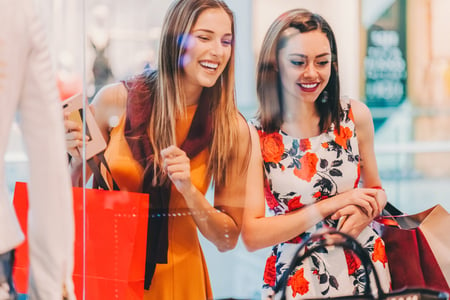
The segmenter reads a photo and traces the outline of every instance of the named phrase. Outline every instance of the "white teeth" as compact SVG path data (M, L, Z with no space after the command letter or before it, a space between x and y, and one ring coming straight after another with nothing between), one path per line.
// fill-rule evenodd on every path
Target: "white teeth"
M310 84L300 84L302 87L307 88L313 88L319 85L317 84L319 83L314 83Z
M217 63L205 62L200 62L200 64L204 67L208 68L215 69L219 66L218 65Z

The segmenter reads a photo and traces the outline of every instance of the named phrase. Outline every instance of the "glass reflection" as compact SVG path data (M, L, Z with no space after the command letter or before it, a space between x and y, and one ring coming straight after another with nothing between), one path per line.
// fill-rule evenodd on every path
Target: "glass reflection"
M327 0L304 0L301 6L326 16L335 29L337 38L344 47L339 49L342 93L369 103L366 87L367 72L364 66L365 57L376 54L367 50L369 29L375 23L380 30L390 31L396 23L405 22L397 33L406 67L406 89L398 107L384 107L375 103L371 108L376 128L375 137L376 153L381 177L389 200L410 214L440 202L449 210L450 204L447 197L449 177L446 156L450 150L447 125L450 88L449 42L442 37L448 36L448 19L445 15L449 8L445 0L424 1L420 0L409 3L405 8L405 1L392 1L346 0L337 4ZM159 39L164 15L172 1L113 1L85 0L85 10L79 0L48 0L39 2L41 15L50 38L50 46L53 62L57 70L57 80L61 99L65 99L86 89L86 95L90 102L104 84L116 82L157 66ZM270 22L282 11L299 7L298 1L287 1L274 4L271 0L226 0L236 16L236 86L237 102L246 119L254 116L256 110L255 65L262 38ZM234 250L220 254L214 245L199 235L208 268L214 298L228 298L259 299L261 275L264 269L264 260L269 250L265 249L249 253L239 241ZM7 187L11 199L16 181L29 181L28 156L22 141L22 131L15 121L11 127L7 151L4 156ZM118 115L108 120L110 127L116 127L121 119ZM93 71L96 57L100 57L100 72ZM209 189L206 195L209 200L213 199L213 190ZM94 72L102 79L96 83ZM397 77L403 83L404 75ZM88 181L87 187L92 187L92 181Z

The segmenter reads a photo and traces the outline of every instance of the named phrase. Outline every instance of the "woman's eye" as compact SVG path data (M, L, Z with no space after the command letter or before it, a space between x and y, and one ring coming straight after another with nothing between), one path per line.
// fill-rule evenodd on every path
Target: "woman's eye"
M229 40L222 40L222 44L228 46L232 45L232 40L231 39Z
M291 63L296 66L299 66L304 65L304 61L291 60Z
M197 36L198 39L205 41L209 40L209 37L205 36Z
M329 63L328 59L327 61L321 61L317 63L321 66L324 66L328 64Z

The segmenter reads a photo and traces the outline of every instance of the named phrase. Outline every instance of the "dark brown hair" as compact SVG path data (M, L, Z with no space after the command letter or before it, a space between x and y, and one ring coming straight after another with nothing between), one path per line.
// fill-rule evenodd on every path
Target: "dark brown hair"
M283 36L283 32L289 28L294 28L298 30L302 33L319 30L326 35L330 44L332 56L331 75L328 83L324 90L315 102L315 105L320 117L319 125L320 131L324 131L330 128L332 123L339 132L342 109L340 103L340 89L338 71L337 48L334 34L330 26L324 18L305 9L294 9L286 12L279 16L272 24L268 30L263 41L257 67L257 92L259 103L258 118L263 128L268 132L278 131L283 121L284 111L280 80L277 64L278 51L285 46L286 41L289 37ZM328 97L325 103L319 100L323 97Z

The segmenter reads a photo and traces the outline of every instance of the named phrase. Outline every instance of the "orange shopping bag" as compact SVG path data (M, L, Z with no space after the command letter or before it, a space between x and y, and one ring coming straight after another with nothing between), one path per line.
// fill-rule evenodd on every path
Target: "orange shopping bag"
M84 227L83 189L73 187L75 226L75 258L74 275L75 293L78 299L82 299L84 285L86 298L90 300L105 299L118 299L137 300L143 299L146 249L149 200L147 194L118 191L109 191L93 189L86 189L86 222ZM26 241L16 249L16 262L14 268L14 279L18 292L26 294L28 275L28 245ZM27 224L28 197L26 183L18 182L15 187L14 198L14 205L23 231L26 232ZM83 234L85 230L86 247L84 251ZM83 261L85 265L85 274L83 277Z

